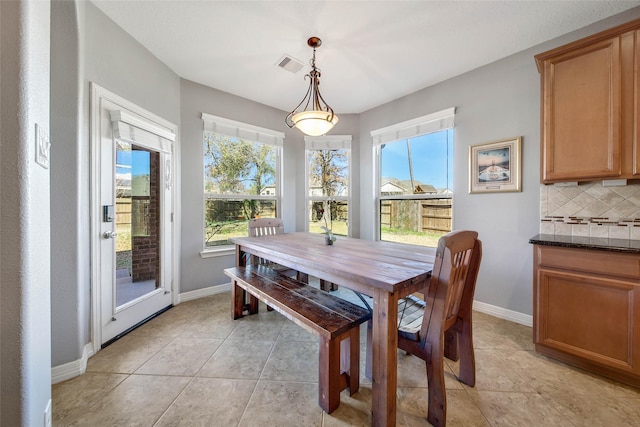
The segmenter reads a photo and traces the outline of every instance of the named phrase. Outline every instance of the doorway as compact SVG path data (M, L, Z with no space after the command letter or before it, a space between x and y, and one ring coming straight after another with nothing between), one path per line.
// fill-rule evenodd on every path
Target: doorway
M96 85L92 85L91 119L92 167L92 336L94 352L174 304L175 263L176 243L174 221L175 184L174 179L174 150L176 126L117 96Z

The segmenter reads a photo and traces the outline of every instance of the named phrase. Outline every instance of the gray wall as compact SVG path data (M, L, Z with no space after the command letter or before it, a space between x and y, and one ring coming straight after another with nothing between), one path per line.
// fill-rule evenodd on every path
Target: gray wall
M49 213L50 209L49 170L35 163L36 124L49 136L49 103L50 81L49 68L50 46L50 6L48 2L4 2L0 3L0 123L0 227L2 231L0 239L0 362L0 424L6 426L35 426L43 424L45 409L51 400L50 313L50 235Z
M286 127L284 120L286 113L270 107L186 80L181 80L181 162L182 166L181 173L181 293L192 291L214 285L228 283L228 279L221 270L234 264L234 255L221 256L203 259L199 254L203 249L204 211L203 200L204 177L203 160L203 123L201 116L202 112L253 125L285 132L283 164L284 182L284 192L281 215L287 232L296 231L296 198L298 159L303 156L303 141L300 135Z
M203 124L201 113L206 113L285 133L283 156L283 191L281 215L287 232L300 231L305 228L304 167L304 137L299 131L289 129L284 122L286 112L183 79L181 85L181 140L182 144L181 159L182 166L181 179L181 285L180 292L183 293L229 282L228 277L223 274L222 270L234 264L234 255L221 256L203 259L200 254L203 248L203 231L204 217L203 194ZM351 134L357 147L358 127L358 115L341 115L339 121L331 134ZM354 179L359 178L354 171ZM355 210L356 218L359 213Z
M90 338L89 323L90 310L89 231L89 180L88 171L89 147L79 141L86 141L85 123L82 100L86 91L82 80L84 73L83 53L84 39L84 3L54 1L51 5L51 106L52 165L51 170L51 206L52 252L51 256L52 310L52 362L54 366L77 359Z
M539 217L539 187L538 183L539 147L539 97L538 74L530 54L524 53L500 61L366 112L361 117L361 135L368 135L371 130L450 107L456 107L454 136L453 229L476 229L483 241L484 254L476 292L476 300L522 313L531 314L531 250L528 239L537 233ZM468 146L516 136L523 136L522 155L524 162L522 170L522 193L468 194ZM371 164L373 152L371 138L363 138L361 149L362 184L361 204L363 212L376 212L371 196L373 189ZM375 236L374 216L362 215L361 237L371 239Z
M54 5L54 31L62 25L74 26L60 37L52 64L52 79L70 89L73 102L64 99L64 91L52 91L52 105L57 101L62 108L52 116L52 129L64 129L63 122L70 118L75 129L59 133L54 144L66 138L61 154L53 152L52 177L52 195L56 208L50 221L61 229L51 231L57 247L51 274L54 297L52 315L54 345L52 359L55 365L80 359L83 345L89 341L90 309L89 292L89 213L88 82L92 81L180 126L181 160L181 262L180 293L229 282L220 270L233 263L233 256L203 259L199 255L203 246L202 112L285 132L283 217L287 231L304 230L304 143L301 133L283 126L285 112L179 78L90 3L77 2L75 7ZM402 98L358 115L342 115L333 133L353 135L353 169L352 236L370 239L374 237L372 150L369 131L453 106L457 107L455 137L454 228L476 228L485 242L485 253L476 296L479 301L520 313L531 314L532 252L528 239L539 231L539 79L533 58L534 54L638 17L639 8ZM513 136L523 136L523 193L469 195L468 190L468 146ZM72 42L68 49L64 49L65 39ZM64 76L65 70L77 77Z
M80 359L85 345L90 341L91 312L90 289L90 182L89 111L90 81L97 84L175 124L180 124L180 79L173 72L92 4L84 1L54 1L52 5L52 27L54 31L52 46L52 128L53 140L51 193L53 210L51 216L53 248L51 276L52 280L52 363L56 366Z
M473 229L478 231L483 243L484 253L475 296L478 301L523 314L532 314L532 249L527 240L538 233L540 216L539 156L540 152L540 81L533 55L636 18L640 15L640 7L627 12L438 84L363 113L360 118L362 135L360 148L361 182L361 237L371 239L375 236L374 217L365 213L374 211L372 173L372 146L369 131L450 107L456 107L454 154L454 193L453 228L458 229ZM516 193L468 194L468 146L522 135L522 192Z

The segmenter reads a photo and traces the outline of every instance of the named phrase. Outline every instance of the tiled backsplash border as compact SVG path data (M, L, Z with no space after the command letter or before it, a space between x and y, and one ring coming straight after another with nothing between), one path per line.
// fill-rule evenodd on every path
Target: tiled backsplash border
M640 184L636 183L618 187L609 187L603 186L601 181L568 186L541 185L540 199L541 214L540 233L545 234L587 237L631 239L640 240Z
M630 219L612 220L608 218L589 218L561 217L557 216L551 217L546 216L541 219L540 229L540 233L544 234L561 235L581 237L611 238L640 240L640 219Z

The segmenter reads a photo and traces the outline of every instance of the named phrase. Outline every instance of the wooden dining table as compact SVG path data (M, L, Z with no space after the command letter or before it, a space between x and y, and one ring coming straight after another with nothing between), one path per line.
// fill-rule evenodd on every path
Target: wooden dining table
M419 292L427 286L435 258L435 248L389 242L373 241L339 236L333 245L327 245L323 234L299 232L257 237L237 237L230 240L236 244L236 265L246 265L247 254L268 260L303 273L373 297L372 334L372 348L367 350L372 352L372 426L394 426L396 421L397 353L397 311L398 299L414 292Z

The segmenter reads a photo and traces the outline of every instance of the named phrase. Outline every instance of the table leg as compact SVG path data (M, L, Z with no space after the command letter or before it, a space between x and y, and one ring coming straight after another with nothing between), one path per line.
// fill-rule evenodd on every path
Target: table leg
M372 346L373 367L372 400L372 426L394 426L396 422L396 398L397 376L397 296L382 289L376 289L374 293Z

